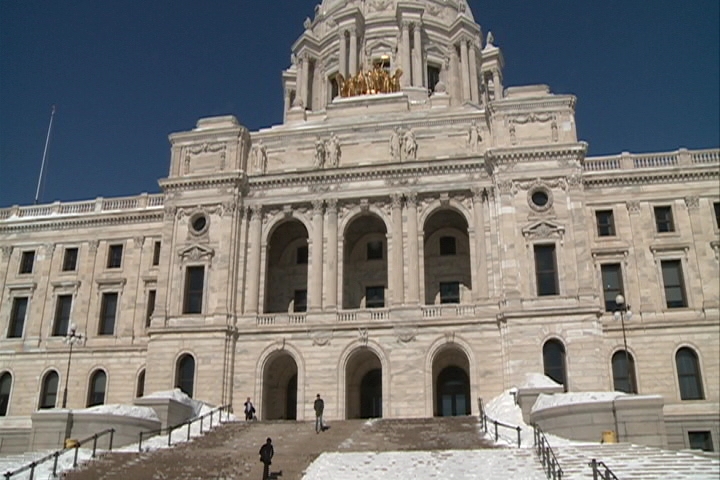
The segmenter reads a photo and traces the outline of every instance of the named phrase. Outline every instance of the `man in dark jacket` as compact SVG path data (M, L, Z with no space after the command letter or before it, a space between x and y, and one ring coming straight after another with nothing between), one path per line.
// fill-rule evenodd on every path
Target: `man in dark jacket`
M316 421L315 425L316 433L320 433L324 427L323 420L324 402L318 392L315 402L314 400L314 408L316 415Z
M272 440L268 436L266 443L262 445L259 451L260 461L264 464L263 471L263 480L268 480L269 476L269 468L271 464L272 457L274 456L274 449L272 445Z

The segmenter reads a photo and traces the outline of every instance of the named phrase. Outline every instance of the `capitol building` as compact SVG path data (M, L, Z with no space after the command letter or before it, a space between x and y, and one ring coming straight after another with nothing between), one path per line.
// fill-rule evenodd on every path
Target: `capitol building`
M132 402L146 393L179 387L190 396L239 408L247 396L254 400L260 419L312 419L315 395L323 395L328 420L375 417L396 418L478 414L478 398L488 399L523 382L530 371L543 373L571 392L612 391L661 396L668 443L673 448L720 444L720 149L587 157L588 144L577 139L574 95L555 93L546 85L507 86L503 76L504 58L491 33L481 30L465 0L323 0L291 48L291 63L282 73L283 123L251 132L231 116L201 118L192 130L171 134L168 176L159 180L161 193L0 209L0 417L28 417L40 409Z

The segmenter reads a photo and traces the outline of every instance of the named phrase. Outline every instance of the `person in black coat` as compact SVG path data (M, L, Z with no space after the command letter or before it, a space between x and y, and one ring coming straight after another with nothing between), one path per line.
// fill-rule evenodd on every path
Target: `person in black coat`
M254 419L255 409L251 401L250 397L247 397L247 401L244 404L245 420L248 421Z
M324 408L324 402L318 392L315 402L314 400L314 408L316 416L316 420L315 425L316 433L319 433L324 430L323 416Z
M271 464L271 461L274 455L274 449L272 445L272 440L268 436L266 443L262 445L259 451L260 461L264 464L263 471L263 475L262 479L267 480L269 477L269 468Z

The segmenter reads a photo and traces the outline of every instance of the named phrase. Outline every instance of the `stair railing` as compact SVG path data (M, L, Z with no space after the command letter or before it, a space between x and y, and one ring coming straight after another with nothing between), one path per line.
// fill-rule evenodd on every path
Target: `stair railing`
M544 469L547 478L551 480L562 480L563 476L563 471L545 435L539 427L534 423L534 447Z
M35 470L37 466L53 458L53 467L52 472L53 478L57 478L57 469L59 456L73 448L75 448L73 464L73 468L78 467L78 458L79 448L84 444L92 440L93 444L91 458L95 458L97 451L97 440L105 435L109 435L109 440L108 451L112 451L114 433L116 429L110 428L79 441L73 447L60 449L53 452L37 460L35 460L15 470L7 472L3 474L4 480L9 480L14 476L29 470L29 480L34 480L35 476Z
M213 429L213 418L216 413L218 417L216 425L222 424L222 416L224 411L227 414L226 421L228 421L232 412L232 405L228 404L217 407L205 414L180 423L176 425L149 431L139 432L138 452L142 452L142 448L143 440L159 435L167 434L168 438L168 447L171 446L173 432L186 426L187 428L187 434L186 441L190 441L191 425L196 422L200 421L200 433L204 433L204 419L209 417L209 429Z
M502 427L513 430L516 432L517 443L518 449L521 445L521 426L510 425L496 420L489 417L485 412L484 406L482 398L478 398L481 426L484 432L488 433L488 422L492 423L494 427L494 435L495 441L498 441L499 435L498 427Z
M592 468L593 480L619 480L617 476L612 472L608 466L601 461L597 461L595 458L587 465Z

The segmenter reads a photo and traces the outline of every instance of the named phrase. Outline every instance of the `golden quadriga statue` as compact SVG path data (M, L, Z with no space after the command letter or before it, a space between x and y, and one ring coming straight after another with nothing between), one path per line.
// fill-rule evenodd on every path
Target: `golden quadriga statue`
M346 79L339 72L335 77L338 84L339 92L342 97L348 97L360 95L392 93L400 91L400 78L403 73L401 69L397 69L392 76L383 68L379 66L375 66L372 70L366 72L361 69L355 76L351 76Z

